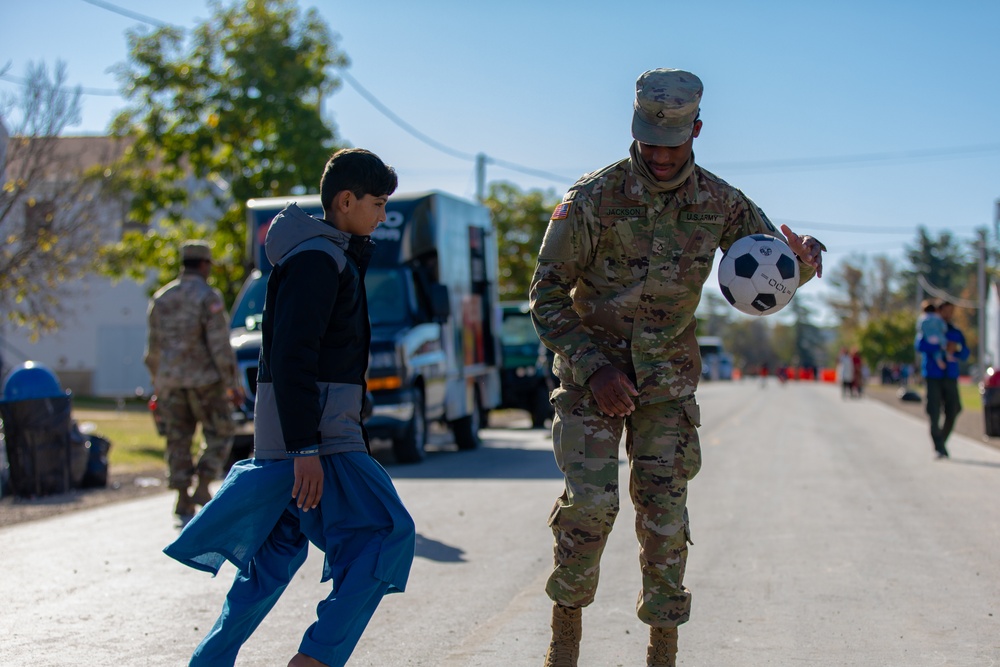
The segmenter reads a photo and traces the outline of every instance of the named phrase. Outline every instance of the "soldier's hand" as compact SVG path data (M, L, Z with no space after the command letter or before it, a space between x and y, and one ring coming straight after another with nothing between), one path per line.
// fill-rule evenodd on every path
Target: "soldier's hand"
M292 492L292 497L297 500L297 506L305 512L315 508L319 503L323 490L323 470L319 455L315 456L303 456L295 457L293 461L294 475L294 482Z
M786 225L782 225L781 229L791 250L799 257L799 259L816 270L816 277L822 277L822 252L827 249L822 243L813 237L808 235L800 236L794 232Z
M237 386L227 390L227 395L233 406L240 406L244 403L246 396L244 391L241 387Z
M588 384L593 394L599 410L603 413L610 416L623 417L632 413L636 407L631 397L638 396L638 392L626 374L611 365L606 365L594 373L588 380Z

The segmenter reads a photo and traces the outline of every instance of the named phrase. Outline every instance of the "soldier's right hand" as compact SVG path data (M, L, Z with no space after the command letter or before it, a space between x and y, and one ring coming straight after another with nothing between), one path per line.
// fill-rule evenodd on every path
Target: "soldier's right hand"
M237 407L242 405L246 397L245 393L241 387L237 386L227 390L228 397L233 406Z
M588 384L593 394L599 410L606 415L618 417L624 417L634 412L636 407L631 397L638 396L638 392L627 375L611 365L606 365L594 373L588 380Z

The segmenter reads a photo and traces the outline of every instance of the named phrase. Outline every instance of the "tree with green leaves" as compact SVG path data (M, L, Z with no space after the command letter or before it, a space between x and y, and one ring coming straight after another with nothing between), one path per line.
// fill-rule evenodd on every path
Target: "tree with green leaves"
M246 252L246 203L250 198L316 192L325 162L339 146L333 126L322 116L322 100L341 85L331 70L349 65L348 57L336 48L336 39L314 8L302 14L294 0L242 0L228 7L211 0L212 15L187 37L180 28L165 26L150 32L135 30L128 33L129 59L116 70L129 106L112 122L113 133L129 141L129 150L113 170L113 190L131 195L129 219L145 230L127 233L105 256L109 274L144 280L149 266L159 270L161 284L178 273L178 247L185 238L207 238L213 242L216 260L214 280L231 304L251 261Z
M4 96L0 104L0 150L0 309L6 322L29 330L33 336L58 329L77 280L90 273L102 242L103 221L112 205L101 195L100 176L88 177L88 168L112 156L102 154L102 149L110 149L109 142L80 140L67 141L58 137L65 129L80 122L80 87L68 88L65 63L57 63L51 77L45 64L28 64L21 94Z
M500 270L499 289L501 298L505 300L526 300L538 253L552 210L560 201L553 190L545 191L534 189L525 192L510 182L492 182L484 203L490 210L498 240Z
M922 278L936 288L953 295L959 294L976 274L974 261L971 259L969 251L960 244L949 231L940 232L937 238L932 237L925 227L919 226L917 232L917 237L914 244L906 247L906 255L911 265L910 269L902 272L903 286L906 294L915 300L916 295L924 290L918 286L918 278Z
M914 363L915 359L914 341L916 329L916 313L912 310L896 310L873 318L858 330L857 339L859 352L869 367L874 368L881 363Z

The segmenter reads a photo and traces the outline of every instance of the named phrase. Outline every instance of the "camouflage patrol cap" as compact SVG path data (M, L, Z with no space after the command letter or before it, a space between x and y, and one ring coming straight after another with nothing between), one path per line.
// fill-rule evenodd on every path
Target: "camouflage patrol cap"
M690 138L695 120L698 115L703 86L701 80L692 73L676 69L654 69L644 73L637 79L632 128L632 136L641 143L659 146L679 146Z
M212 261L212 256L210 246L205 241L185 241L181 247L181 257L182 261L197 260Z

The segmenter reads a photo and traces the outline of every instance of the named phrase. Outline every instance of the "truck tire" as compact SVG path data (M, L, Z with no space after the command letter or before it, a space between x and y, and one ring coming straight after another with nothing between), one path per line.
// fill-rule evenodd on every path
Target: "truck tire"
M411 420L403 436L393 440L393 450L398 463L418 463L426 457L427 425L423 391L418 387L413 390L414 409Z
M477 449L481 443L479 436L479 431L483 421L483 411L480 405L478 390L474 395L474 404L470 415L453 421L450 424L454 437L458 449L463 451Z

